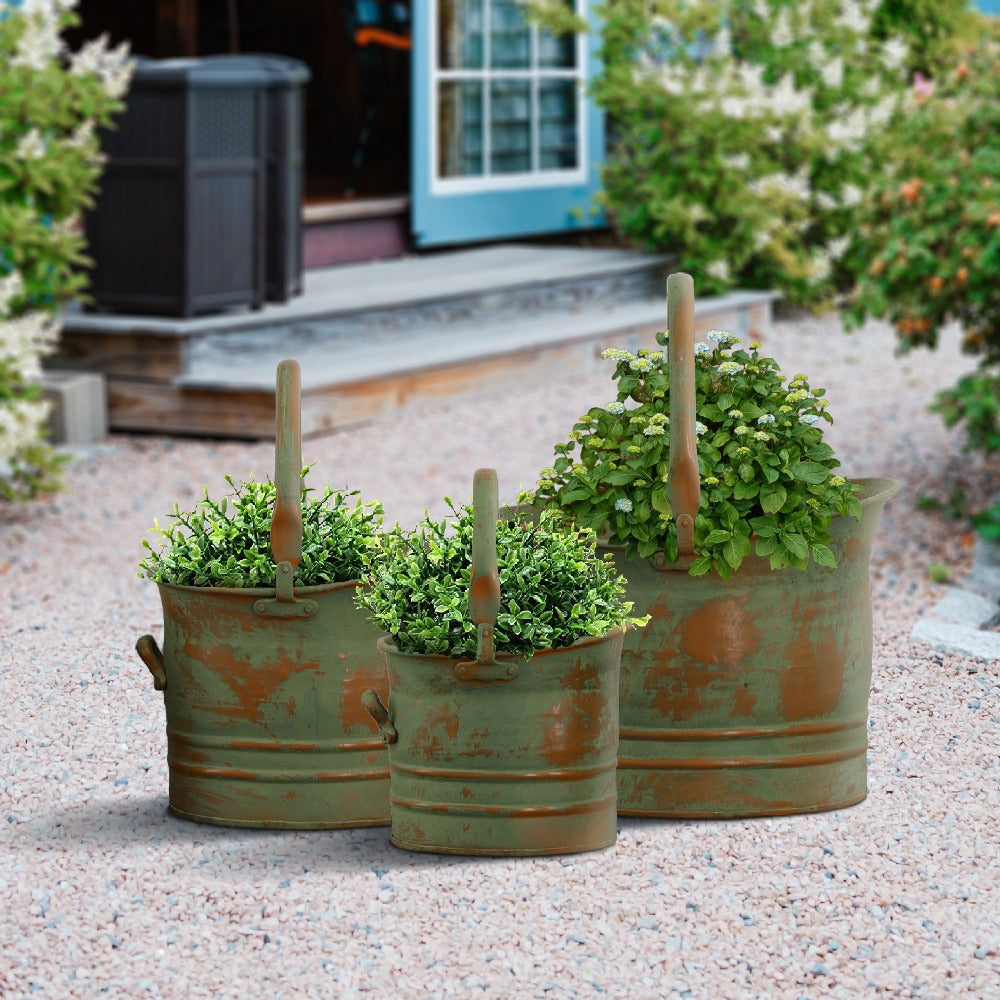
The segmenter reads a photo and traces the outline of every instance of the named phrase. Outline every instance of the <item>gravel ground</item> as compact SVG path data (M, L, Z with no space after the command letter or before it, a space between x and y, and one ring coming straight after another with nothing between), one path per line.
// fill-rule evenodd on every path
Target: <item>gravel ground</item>
M162 632L156 587L136 578L140 535L173 504L225 489L222 475L271 472L271 446L119 436L70 469L66 493L20 510L0 509L0 837L0 994L4 997L354 997L371 991L395 997L749 997L1000 997L1000 902L997 665L937 654L907 642L913 623L942 593L925 575L929 562L947 563L960 581L972 549L954 522L913 506L921 493L945 498L960 485L974 507L998 492L998 470L961 454L961 439L924 410L931 395L973 364L950 347L897 360L890 331L876 324L845 337L836 319L796 318L777 323L765 344L789 374L802 370L827 389L837 423L828 435L849 475L895 476L903 487L884 515L873 558L874 678L870 706L870 797L851 809L821 815L733 822L621 821L618 844L608 851L556 859L488 860L409 855L390 846L387 829L298 833L246 831L197 826L168 815L163 706L133 648L137 635ZM316 486L327 480L384 500L389 518L412 523L426 506L443 514L443 495L466 499L475 467L495 464L505 500L534 478L579 412L609 398L610 380L590 378L411 408L396 416L305 443Z

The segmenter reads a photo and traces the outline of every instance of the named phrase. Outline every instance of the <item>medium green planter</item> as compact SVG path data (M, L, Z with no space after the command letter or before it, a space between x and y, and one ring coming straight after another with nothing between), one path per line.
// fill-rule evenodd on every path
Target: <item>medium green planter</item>
M722 818L822 811L854 804L867 796L867 719L872 660L872 625L869 574L870 550L881 510L899 486L890 479L860 480L863 519L836 518L831 527L835 570L811 562L806 570L770 570L768 560L750 555L727 582L714 573L697 577L613 550L637 611L651 614L649 625L626 635L621 674L621 724L618 779L619 811L625 815Z
M389 822L388 771L385 748L360 700L366 689L387 690L385 669L376 649L378 634L353 601L358 581L292 589L302 543L301 490L300 369L295 361L283 361L278 366L276 400L276 497L269 538L276 565L276 587L263 589L184 586L158 583L164 619L163 653L149 634L140 638L135 646L164 696L167 723L170 809L179 816L207 823L244 827L325 828L384 825Z

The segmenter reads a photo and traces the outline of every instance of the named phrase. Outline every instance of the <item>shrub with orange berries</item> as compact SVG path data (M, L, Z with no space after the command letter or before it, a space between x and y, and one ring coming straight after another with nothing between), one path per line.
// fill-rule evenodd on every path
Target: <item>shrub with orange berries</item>
M903 351L916 346L935 347L943 328L952 322L960 326L962 350L982 356L981 374L940 395L935 406L949 424L964 421L971 448L1000 448L1000 263L1000 194L996 181L1000 176L1000 44L989 41L966 53L957 67L940 74L927 94L912 103L909 114L885 133L881 151L886 173L865 201L864 217L846 257L858 282L845 314L847 326L859 325L867 316L886 318L894 325ZM995 393L998 405L985 405L983 393Z

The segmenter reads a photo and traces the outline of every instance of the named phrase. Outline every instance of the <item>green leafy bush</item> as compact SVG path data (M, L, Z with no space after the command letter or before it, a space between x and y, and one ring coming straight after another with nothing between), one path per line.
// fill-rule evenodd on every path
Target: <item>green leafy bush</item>
M979 450L989 453L1000 451L1000 373L981 370L961 377L953 388L939 392L931 409L939 413L948 427L964 422L967 450Z
M604 196L613 223L626 239L647 249L675 252L704 292L722 292L734 286L777 288L792 302L817 306L831 300L844 278L838 265L853 227L856 209L878 163L871 156L871 141L894 117L905 88L907 41L884 25L882 39L871 33L875 0L759 0L738 4L707 0L619 0L599 4L601 68L591 86L596 102L609 113L613 139L603 174ZM545 21L564 30L567 26L560 0L537 4Z
M33 0L15 8L0 0L0 498L23 499L58 487L58 459L43 440L47 407L39 393L40 359L53 349L58 339L57 307L84 289L84 241L77 224L80 210L91 204L102 164L95 125L107 125L121 107L132 69L124 47L109 51L103 38L84 45L77 53L68 52L61 38L62 30L77 23L73 0Z
M561 515L552 511L535 523L524 513L499 521L497 527L497 560L502 602L495 629L496 651L529 656L536 650L566 646L583 637L604 635L611 630L647 621L631 616L632 603L623 599L625 581L617 575L611 558L597 557L594 533L569 526ZM412 532L396 529L381 536L369 556L358 599L401 652L459 657L476 655L477 631L468 611L474 514L470 506L457 510L452 506L454 522L423 519Z
M225 479L236 491L231 499L211 500L208 490L192 511L181 512L176 503L167 528L161 528L157 520L151 531L162 538L166 545L155 550L145 538L141 543L148 553L140 563L140 575L157 582L191 586L247 588L275 586L276 569L270 546L270 528L276 495L275 483L250 480L236 485L230 476ZM358 580L363 572L363 558L373 544L382 523L382 505L361 500L356 491L348 493L327 488L319 498L309 497L309 490L303 490L302 513L302 554L292 582L298 587ZM357 496L353 507L346 502Z
M951 67L959 58L964 48L974 43L982 34L986 25L983 17L971 7L970 0L881 0L874 13L872 29L874 36L882 38L900 35L906 38L909 48L907 68L911 71L935 76Z
M885 317L894 325L903 352L915 346L936 347L942 328L951 321L961 324L964 350L983 356L981 373L963 378L955 388L941 394L936 407L950 424L965 420L970 447L993 451L998 445L996 393L1000 379L994 369L1000 362L1000 61L1000 46L987 43L970 52L954 71L913 95L909 112L884 138L882 147L889 169L866 203L859 231L848 256L859 283L846 316L847 324L857 326L868 316Z
M695 348L698 460L702 485L700 506L694 528L696 557L689 572L698 576L713 569L726 580L752 550L769 560L772 568L805 567L811 558L822 565L836 565L828 545L830 520L835 515L861 516L854 486L832 472L839 464L817 425L831 421L823 389L811 389L805 374L797 374L786 385L775 361L760 354L757 342L740 349L738 339L722 331L712 331ZM670 371L663 351L609 349L603 356L616 362L617 397L611 403L591 408L576 424L567 442L556 446L554 466L543 470L536 489L521 499L543 507L568 511L581 525L607 534L609 543L627 546L627 554L650 558L661 552L668 563L678 559L677 531L668 495L669 459ZM660 333L657 342L666 346L668 334Z

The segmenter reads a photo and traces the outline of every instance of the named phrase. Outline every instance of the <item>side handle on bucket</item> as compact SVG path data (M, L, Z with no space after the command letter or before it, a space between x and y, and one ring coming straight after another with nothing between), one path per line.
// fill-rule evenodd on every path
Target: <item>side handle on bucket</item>
M253 608L257 613L271 617L311 617L317 613L316 601L295 599L293 591L294 572L301 558L302 529L301 502L302 491L300 366L295 360L284 360L278 364L276 382L276 425L275 476L276 496L271 525L271 546L276 564L276 598L256 600Z
M667 321L669 334L668 349L670 376L670 458L668 482L668 495L678 532L678 564L689 563L694 557L694 522L700 502L700 479L696 442L696 412L694 342L694 296L693 279L683 272L669 275L667 282Z
M361 696L361 704L371 716L378 727L382 741L387 745L397 742L398 734L389 717L387 709L382 703L376 691L368 689Z
M517 676L519 667L514 663L498 663L495 658L495 626L501 600L497 560L496 531L499 512L497 475L494 469L478 469L474 476L473 489L473 505L474 517L471 574L468 601L470 615L477 628L477 656L475 661L460 661L455 666L455 674L459 679L477 681L510 680Z
M162 653L152 635L146 634L138 639L135 646L137 653L149 670L152 676L155 690L162 691L166 689L167 680Z

